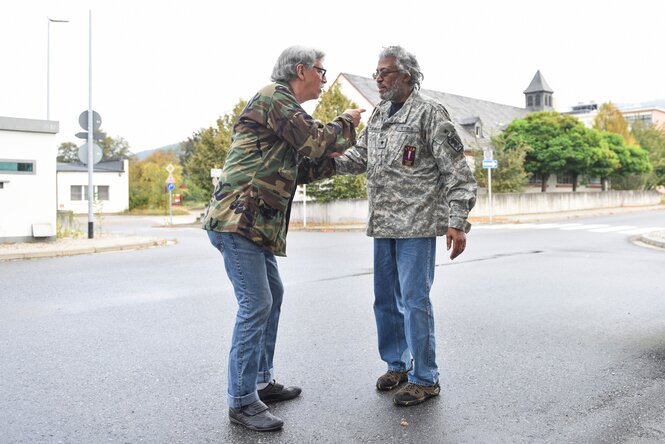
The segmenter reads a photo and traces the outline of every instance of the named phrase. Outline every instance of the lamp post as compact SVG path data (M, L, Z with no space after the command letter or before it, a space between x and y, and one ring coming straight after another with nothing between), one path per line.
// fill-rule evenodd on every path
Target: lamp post
M62 20L52 19L47 16L47 106L46 119L50 121L50 25L53 21L53 23L68 23L68 20Z

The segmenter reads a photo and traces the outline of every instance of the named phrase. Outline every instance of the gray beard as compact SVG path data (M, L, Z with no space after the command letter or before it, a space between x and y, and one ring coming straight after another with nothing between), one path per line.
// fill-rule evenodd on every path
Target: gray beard
M391 87L387 89L382 93L380 93L380 97L382 100L393 101L399 94L399 86L397 82L395 82Z

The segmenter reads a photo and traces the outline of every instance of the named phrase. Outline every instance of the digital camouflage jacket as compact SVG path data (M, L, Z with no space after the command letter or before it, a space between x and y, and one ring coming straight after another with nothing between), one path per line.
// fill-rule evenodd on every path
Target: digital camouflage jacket
M451 121L447 110L440 104L413 91L400 110L389 118L388 114L391 104L388 100L380 103L369 118L367 127L360 133L356 145L334 161L337 174L346 175L367 172L367 186L369 205L367 232L369 236L380 238L407 238L440 236L446 234L447 226L468 232L470 225L467 221L468 213L474 207L477 186L473 175L465 159L463 145Z
M231 146L220 177L203 219L203 228L209 230L237 233L247 238L275 255L285 256L287 229L291 203L295 190L299 164L305 157L316 158L342 152L355 143L355 129L350 116L342 115L325 125L308 115L299 104L288 85L279 82L264 87L248 103L235 124ZM302 174L304 182L308 182L307 175L316 173L316 168L310 168Z

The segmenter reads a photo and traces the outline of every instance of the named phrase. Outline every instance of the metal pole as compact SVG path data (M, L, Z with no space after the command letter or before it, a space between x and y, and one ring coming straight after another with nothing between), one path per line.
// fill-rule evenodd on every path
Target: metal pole
M47 101L46 120L50 120L50 22L61 23L68 23L68 20L58 20L47 17Z
M169 216L170 214L169 221L169 225L173 225L172 218L172 191L173 190L169 189Z
M491 225L492 221L492 189L491 174L492 168L488 168L488 189L489 197L488 201L489 205L489 222Z
M93 181L94 161L93 157L94 153L93 146L93 122L92 99L92 13L90 9L89 14L89 94L88 117L88 135L87 144L88 176L88 238L90 239L94 238L93 200Z
M51 20L47 16L47 24L48 22L47 29L47 101L46 120L50 120L50 26Z
M307 211L306 204L307 200L306 189L306 184L303 184L303 227L306 227L307 219Z

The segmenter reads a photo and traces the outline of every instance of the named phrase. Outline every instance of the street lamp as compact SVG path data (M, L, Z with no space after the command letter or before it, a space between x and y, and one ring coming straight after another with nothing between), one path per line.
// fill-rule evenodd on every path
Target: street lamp
M51 22L56 23L68 23L68 20L62 20L52 19L47 17L47 68L47 115L46 119L50 121L50 26Z

